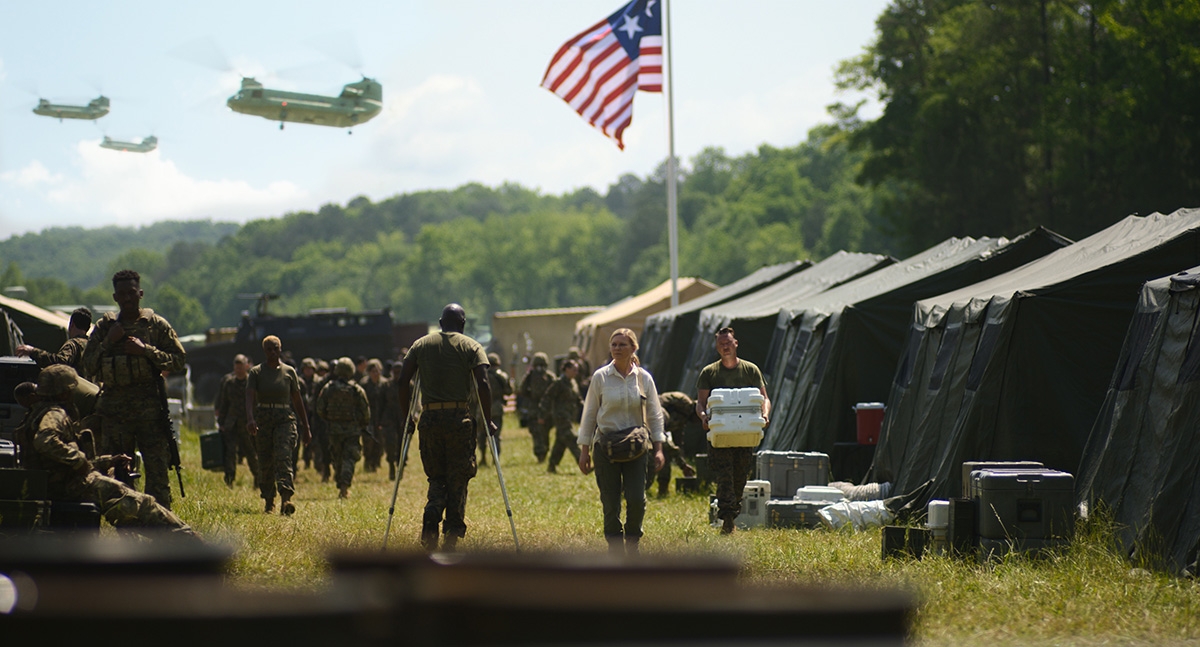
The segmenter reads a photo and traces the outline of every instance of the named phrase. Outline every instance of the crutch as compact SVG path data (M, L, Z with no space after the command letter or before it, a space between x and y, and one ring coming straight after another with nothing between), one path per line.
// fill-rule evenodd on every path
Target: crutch
M520 546L514 521L513 514L502 471L497 443L490 427L487 427L486 433L493 458L505 507L513 537L516 551L520 553ZM488 418L483 416L483 404L476 388L474 392L474 399L482 422L486 427Z
M418 419L414 419L412 413L415 409L419 396L419 376L414 379L410 406L405 421L404 435L399 463L397 470L392 499L388 511L388 517L382 549L386 550L398 494L399 483L402 479L411 440L416 431Z

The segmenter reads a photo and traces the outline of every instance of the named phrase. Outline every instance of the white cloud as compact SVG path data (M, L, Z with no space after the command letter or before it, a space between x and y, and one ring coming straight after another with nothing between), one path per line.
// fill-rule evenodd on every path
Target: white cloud
M223 179L209 180L189 177L157 150L143 155L101 149L95 139L77 144L79 176L60 180L44 196L48 202L78 213L96 214L101 222L125 225L139 225L163 219L183 219L206 218L244 221L251 218L278 214L290 209L308 205L311 199L307 192L290 182L277 181L259 189L244 181Z
M0 174L0 181L12 184L22 188L29 188L44 184L58 184L62 182L62 176L58 174L51 174L47 168L39 161L35 160L23 168L17 171L11 171Z

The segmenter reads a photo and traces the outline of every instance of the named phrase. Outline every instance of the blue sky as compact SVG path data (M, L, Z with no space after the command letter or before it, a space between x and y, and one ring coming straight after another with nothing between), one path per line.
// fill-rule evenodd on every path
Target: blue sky
M306 2L71 2L6 4L0 11L0 238L53 226L141 225L160 220L208 219L240 222L347 201L361 194L375 200L417 190L451 188L474 181L494 186L509 180L553 195L588 185L602 192L624 172L647 176L667 155L662 95L638 93L623 152L538 84L551 57L564 41L618 9L621 0L463 0ZM720 146L733 156L764 145L797 145L813 125L828 121L825 105L855 98L835 94L832 71L838 61L859 54L874 36L874 21L887 4L884 0L673 0L672 9L676 152L684 162L707 146ZM224 103L248 74L272 87L331 95L364 73L384 85L384 113L353 131L291 123L281 132L275 122L231 112ZM112 98L112 113L96 122L56 120L31 114L39 96L57 102L84 103L102 93ZM135 141L154 133L160 149L144 155L101 149L102 136Z

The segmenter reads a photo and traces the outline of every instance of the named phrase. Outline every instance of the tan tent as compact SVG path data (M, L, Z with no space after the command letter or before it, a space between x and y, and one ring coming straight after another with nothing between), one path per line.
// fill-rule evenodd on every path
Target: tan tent
M648 317L671 307L671 281L667 280L654 288L636 296L630 297L616 303L601 311L579 320L575 326L574 343L594 369L609 361L607 338L618 328L629 328L640 336ZM680 277L678 281L679 300L681 304L689 300L716 290L719 286L700 278Z
M527 358L535 352L541 351L552 357L565 354L572 343L576 323L580 318L603 310L606 306L571 307L509 311L494 313L492 321L493 348L500 354L506 370L519 364L523 358Z
M24 343L49 351L57 351L67 339L66 331L69 315L47 310L20 299L0 296L0 306L10 323L8 333L2 342L5 347L0 349L3 355L12 355L16 352L14 344ZM13 323L20 332L19 339L12 327Z

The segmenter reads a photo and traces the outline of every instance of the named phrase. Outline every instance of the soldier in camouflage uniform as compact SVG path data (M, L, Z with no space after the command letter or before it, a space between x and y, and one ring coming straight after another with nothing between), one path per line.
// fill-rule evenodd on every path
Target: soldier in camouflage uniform
M501 367L501 359L497 353L489 353L487 356L489 360L488 377L492 397L490 403L492 419L496 424L498 429L495 439L497 454L501 450L500 435L503 427L504 409L506 402L506 397L513 393L513 386L511 378ZM488 432L484 429L480 429L478 433L477 442L481 465L486 465L489 452L488 441Z
M653 480L658 482L657 496L661 498L667 496L671 479L672 464L678 465L685 476L694 476L695 469L685 461L678 443L682 443L684 429L691 423L699 424L700 420L695 409L695 401L686 394L678 391L661 393L659 398L664 417L664 430L668 436L662 447L666 458L663 468L655 475L650 464L647 475L646 486L648 490Z
M245 457L252 476L254 486L258 486L258 465L257 454L253 441L246 426L246 412L245 405L249 360L244 354L239 354L234 357L233 372L225 375L220 382L214 404L214 411L224 448L223 464L225 484L232 489L236 475L236 468L240 455Z
M565 452L569 450L577 463L580 457L577 434L573 429L573 424L577 417L583 402L576 380L579 366L572 360L568 359L561 366L562 375L549 386L542 398L539 413L539 424L548 425L552 423L556 431L555 442L548 460L547 469L548 473L556 473L556 469Z
M264 512L269 513L274 510L274 499L277 491L281 500L280 513L289 516L296 511L291 499L294 494L294 464L293 459L297 438L297 422L302 434L301 439L307 445L312 439L301 391L300 379L294 368L281 362L282 346L279 338L271 334L262 340L265 362L251 368L248 375L246 396L247 426L255 441L260 471L259 486L261 496L264 500Z
M382 437L385 449L385 459L389 466L389 480L395 480L397 467L401 459L400 454L401 445L400 440L403 429L403 422L400 418L399 391L395 380L399 375L402 363L396 362L390 365L388 387L383 390L381 419L382 425Z
M85 373L95 376L102 386L96 410L101 419L100 451L105 454L133 456L136 450L141 450L145 480L145 492L155 498L160 505L169 509L171 501L168 467L170 460L170 431L165 422L166 396L162 373L183 370L185 363L185 353L174 330L166 320L149 309L139 307L143 292L140 287L140 274L131 270L121 270L112 277L113 297L119 308L118 313L108 313L96 324L88 340L82 359Z
M766 391L766 383L760 369L751 362L738 358L737 353L738 344L732 327L723 327L716 334L716 345L720 359L702 369L698 377L696 411L702 422L704 428L708 430L708 398L713 388L757 388L763 399L761 415L763 419L769 421L771 404ZM712 447L710 442L708 451L710 467L715 475L718 516L723 522L721 534L729 534L734 531L736 518L741 511L744 488L754 454L754 447Z
M413 376L419 371L422 411L418 425L420 455L429 484L420 537L422 545L428 552L436 549L441 525L443 550L452 551L466 531L465 510L469 480L476 474L476 412L481 410L487 430L494 435L499 432L492 419L490 406L471 406L475 397L480 404L492 401L487 375L488 360L481 344L463 334L466 321L465 311L457 304L449 304L443 310L440 320L441 332L429 334L414 342L405 358L398 380L402 421L408 418ZM476 393L469 387L473 379Z
M574 361L578 367L576 382L578 384L580 393L582 397L586 397L587 392L593 372L587 359L582 356L577 346L570 346L567 355L567 359Z
M306 447L306 455L311 456L312 466L321 476L322 483L326 483L330 480L331 472L330 457L331 453L325 423L315 412L316 400L321 389L332 377L329 370L328 361L305 358L313 365L311 380L307 377L309 370L303 361L302 370L305 378L304 393L313 441Z
M368 424L363 427L366 432L363 439L363 446L362 451L365 472L373 472L379 469L384 451L382 432L383 393L390 387L382 372L382 364L380 360L373 358L366 363L366 374L358 383L366 393L370 409L370 419Z
M543 352L538 352L533 355L530 369L522 382L519 392L524 409L521 416L527 420L533 442L533 451L538 463L545 459L549 450L549 425L540 423L538 419L542 398L549 387L557 378L548 367L548 356Z
M82 359L92 321L91 311L85 307L80 307L73 311L69 320L67 330L68 339L57 352L53 353L23 344L16 346L16 356L30 356L40 368L45 368L51 365L60 364L71 366L81 376L87 376L81 372Z
M371 420L367 394L361 386L353 381L354 365L350 357L343 357L335 363L333 379L326 382L317 398L316 413L325 423L331 451L331 464L340 498L347 498L352 481L356 464L361 455L359 440L362 431Z
M79 429L73 418L73 391L77 378L75 370L65 365L54 365L41 371L38 379L37 402L31 411L30 421L24 446L30 450L22 455L25 469L48 471L48 493L52 501L87 502L95 504L105 518L117 528L170 531L195 538L191 529L168 509L156 503L154 497L136 491L104 473L115 467L128 469L131 458L127 455L109 455L90 457L78 445Z

